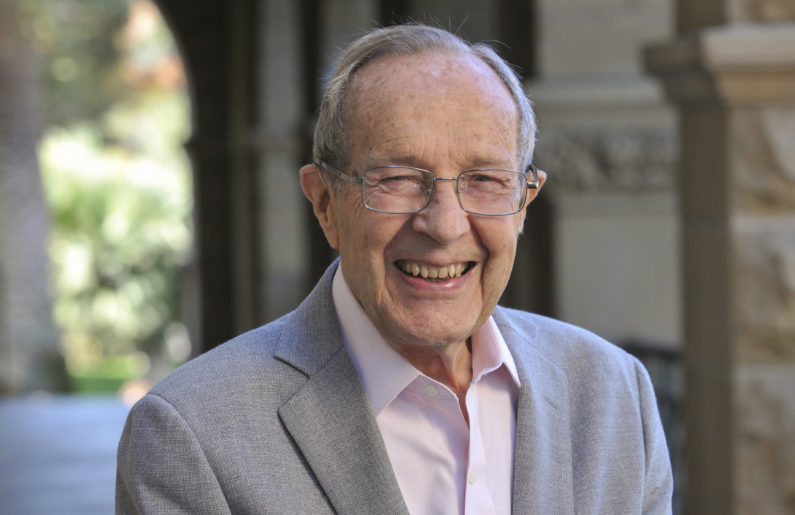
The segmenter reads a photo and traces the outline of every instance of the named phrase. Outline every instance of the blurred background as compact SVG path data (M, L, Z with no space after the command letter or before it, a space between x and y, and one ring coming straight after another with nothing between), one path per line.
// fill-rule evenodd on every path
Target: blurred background
M541 124L535 162L551 176L540 198L530 206L513 276L501 303L559 318L589 328L640 357L652 375L675 469L675 513L795 513L795 4L790 0L392 0L244 0L228 2L173 0L0 0L0 513L107 513L113 510L115 447L129 406L153 384L184 361L296 307L334 257L299 190L297 169L310 160L311 136L319 96L340 48L370 27L408 20L426 21L456 30L470 41L491 41L522 75Z

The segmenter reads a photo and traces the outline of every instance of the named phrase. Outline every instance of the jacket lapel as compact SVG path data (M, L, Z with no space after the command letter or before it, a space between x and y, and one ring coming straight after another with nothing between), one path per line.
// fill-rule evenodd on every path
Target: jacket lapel
M331 294L331 281L336 266L336 262L327 271L315 289L300 307L286 319L285 338L276 350L276 357L307 375L306 383L277 411L280 419L300 450L335 510L339 513L408 513L406 508L381 436L364 390L354 366L342 343Z
M301 451L335 509L339 513L405 513L406 509L378 428L353 365L343 347L325 367L311 377L300 391L278 410L279 416Z
M297 310L283 320L285 325L284 338L275 351L275 356L307 376L307 380L278 411L280 419L300 450L335 510L339 513L408 513L403 500L375 419L355 368L342 343L331 293L331 283L338 261L326 271L314 290ZM513 514L573 513L572 457L568 389L566 374L534 347L534 336L516 328L507 312L498 308L494 315L501 332L515 359L521 384L518 400L513 489Z
M532 336L525 334L517 329L503 312L495 312L495 318L516 362L521 384L518 400L513 489L513 514L558 513L574 513L573 502L571 432L569 412L568 384L565 373L534 348Z

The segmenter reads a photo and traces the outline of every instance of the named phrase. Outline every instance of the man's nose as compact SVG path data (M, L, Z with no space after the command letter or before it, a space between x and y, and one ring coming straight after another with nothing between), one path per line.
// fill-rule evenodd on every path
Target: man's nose
M434 188L426 208L415 215L412 224L414 230L424 233L440 244L447 244L456 240L470 230L468 213L461 208L456 191L457 183L455 178L443 178L435 179Z

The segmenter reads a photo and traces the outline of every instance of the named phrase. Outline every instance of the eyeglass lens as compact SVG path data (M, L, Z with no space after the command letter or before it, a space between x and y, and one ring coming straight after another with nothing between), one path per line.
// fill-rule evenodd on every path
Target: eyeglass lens
M389 213L410 213L422 210L427 204L434 186L434 177L432 173L424 170L401 167L384 167L368 170L364 175L362 185L362 193L365 206L373 210ZM515 213L522 207L526 191L526 175L515 171L494 169L466 171L459 176L457 182L457 192L460 204L463 209L473 213L489 215L501 215Z

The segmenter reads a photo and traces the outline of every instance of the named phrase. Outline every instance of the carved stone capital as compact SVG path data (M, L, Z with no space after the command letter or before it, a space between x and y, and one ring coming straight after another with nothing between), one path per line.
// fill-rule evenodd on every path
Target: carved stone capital
M552 189L562 189L568 191L660 191L673 189L675 184L676 139L670 131L646 128L638 129L614 128L609 130L573 129L550 129L541 133L536 152L538 165L550 174Z
M681 38L673 42L653 46L646 49L645 60L647 69L662 80L668 97L677 103L685 104L718 102L739 105L755 105L767 103L792 102L795 98L795 22L764 25L738 25L707 29Z

